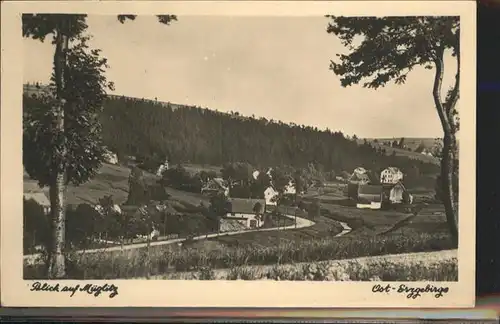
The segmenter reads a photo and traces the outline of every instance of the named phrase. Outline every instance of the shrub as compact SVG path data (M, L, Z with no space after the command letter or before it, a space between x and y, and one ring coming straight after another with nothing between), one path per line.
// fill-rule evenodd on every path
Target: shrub
M33 200L24 200L23 209L24 220L23 229L23 247L24 253L31 253L35 251L35 247L39 245L48 246L50 238L50 225L48 216L44 212L43 207Z
M215 278L215 274L213 270L209 267L201 267L198 273L197 279L202 280L214 280Z
M362 259L356 259L337 261L327 261L310 263L275 265L271 267L252 266L235 267L228 270L219 270L215 278L230 280L266 280L289 281L458 281L458 267L457 258L446 255L437 259L428 257L427 253L414 255L395 255ZM199 276L188 273L178 273L164 276L163 279L199 279Z
M255 277L256 279L256 272L254 268L248 267L234 267L230 269L228 274L226 278L228 280L254 280Z

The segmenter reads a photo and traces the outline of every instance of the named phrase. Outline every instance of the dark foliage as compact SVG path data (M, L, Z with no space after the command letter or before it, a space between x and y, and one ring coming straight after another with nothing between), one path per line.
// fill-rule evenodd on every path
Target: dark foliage
M67 53L68 67L66 71L68 82L63 90L66 101L64 108L64 132L56 128L57 115L54 111L53 106L60 104L55 98L55 78L53 74L50 93L32 97L24 96L23 101L23 164L31 178L38 180L41 186L48 185L57 170L64 169L67 175L67 181L77 185L86 182L94 175L101 164L103 154L101 128L98 117L101 112L107 89L113 86L102 73L107 66L107 60L100 57L100 50L89 50L86 37L80 36L74 38L79 41Z
M353 141L346 139L341 132L321 131L313 127L289 125L279 122L270 122L265 119L243 118L202 108L182 107L176 109L171 105L136 99L114 97L107 100L101 119L103 126L103 135L105 143L117 151L120 155L169 156L173 161L220 165L230 162L246 161L256 167L283 165L292 165L296 167L307 167L310 162L324 166L325 170L350 171L359 166L378 171L390 165L396 166L404 171L416 164L423 174L436 174L439 166L398 156L389 156L367 144L359 145Z

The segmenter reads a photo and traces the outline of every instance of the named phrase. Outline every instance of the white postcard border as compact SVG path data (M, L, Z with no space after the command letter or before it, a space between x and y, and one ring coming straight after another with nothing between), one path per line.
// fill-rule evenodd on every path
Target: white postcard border
M472 1L349 1L328 2L324 1L214 1L170 1L166 2L146 1L17 1L13 2L2 2L1 19L1 59L1 191L1 299L4 306L35 306L39 307L62 306L101 306L242 307L381 307L385 308L404 307L468 307L474 305L475 285L475 186L476 154L475 150L476 63L476 4ZM22 149L22 58L21 13L65 13L116 14L121 13L195 15L297 16L334 14L358 16L435 15L459 15L461 19L461 98L460 175L459 212L462 216L459 221L459 282L429 283L449 287L450 291L438 300L429 294L411 300L400 294L375 294L370 291L374 283L368 282L293 282L233 281L165 281L144 280L78 281L71 280L57 281L62 284L106 283L118 286L120 294L113 299L103 295L97 298L87 294L77 294L70 298L69 294L44 292L30 292L31 282L22 280L22 194L23 190ZM410 286L424 285L428 282L410 282Z

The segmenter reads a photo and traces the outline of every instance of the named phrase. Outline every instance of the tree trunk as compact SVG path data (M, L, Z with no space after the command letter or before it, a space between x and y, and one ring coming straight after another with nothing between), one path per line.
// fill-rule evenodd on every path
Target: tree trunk
M150 280L150 263L151 265L150 258L150 248L151 238L151 234L148 234L147 239L147 243L146 260L146 279Z
M49 252L49 256L48 275L49 279L61 278L65 276L65 258L63 253L65 241L65 201L66 171L64 165L54 165L55 172L53 181L50 186L51 213L52 219L52 237L51 248ZM65 131L64 117L65 101L63 93L65 86L66 53L69 46L69 40L67 35L62 31L68 27L65 20L61 20L61 24L56 31L56 48L54 56L54 71L57 95L59 103L53 107L55 115L57 119L56 128L56 132L63 135ZM64 161L65 149L63 142L61 153L61 161Z
M443 193L443 202L445 209L447 220L454 243L454 244L458 244L458 211L456 199L454 192L455 192L454 174L455 164L454 144L456 140L454 134L445 134L443 140L443 149L441 163L441 177Z
M63 253L65 241L65 213L64 202L65 180L63 172L59 172L54 182L50 187L51 214L52 218L51 231L52 229L51 237L52 237L49 254L48 279L57 279L65 277L65 258Z
M453 178L455 169L454 164L456 139L455 136L455 127L453 117L450 112L453 110L458 98L459 74L460 71L458 69L454 89L451 95L444 104L441 100L441 90L444 71L443 50L439 49L435 61L435 65L436 69L433 90L433 97L443 130L443 148L441 162L441 180L443 193L442 198L445 209L446 219L454 245L458 247L458 218L456 204L454 194L454 183Z

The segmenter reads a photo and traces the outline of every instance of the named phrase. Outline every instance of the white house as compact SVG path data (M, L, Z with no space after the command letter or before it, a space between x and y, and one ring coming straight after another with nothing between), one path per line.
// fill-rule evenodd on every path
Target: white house
M384 187L384 200L393 204L397 204L405 203L413 204L413 196L409 193L407 191L405 187L402 182L399 181L395 184L386 184L382 187Z
M45 214L49 214L51 209L50 201L49 200L46 195L42 192L27 192L23 194L24 199L28 201L31 200L35 201L38 204L42 207Z
M104 209L102 205L98 204L99 205L94 205L93 207L100 215L104 215ZM111 206L111 210L119 214L122 214L122 211L119 205L117 204L113 204L115 205Z
M421 154L432 157L433 155L431 151L424 149L421 153Z
M264 215L265 211L266 203L265 199L252 199L230 198L228 201L228 211L225 218L229 220L236 220L247 228L249 229L254 228L259 228L263 226L264 222Z
M157 170L156 175L160 177L162 176L165 171L169 170L169 161L167 160L162 164L161 164Z
M105 151L103 155L104 160L106 163L115 165L118 164L118 159L117 154L112 152L107 149L105 149Z
M385 184L395 184L402 180L403 178L403 174L398 168L394 167L389 167L384 170L381 173L380 179L380 183Z
M360 175L361 174L366 174L367 172L368 171L364 168L362 167L358 167L354 169L354 174Z
M279 194L272 186L269 186L264 192L264 198L266 202L266 205L273 205L273 206L277 205L277 203L275 199Z
M211 179L202 187L201 192L204 195L210 195L214 194L223 193L226 197L229 196L229 188L226 184L225 181L221 178L215 178Z
M285 186L284 190L284 194L296 195L295 194L297 193L296 190L295 186L291 180L290 180L288 184Z
M257 179L260 173L258 170L255 170L252 175L254 180L258 180Z
M356 184L366 184L370 182L370 180L367 174L368 173L361 173L355 172L348 178L349 183Z

